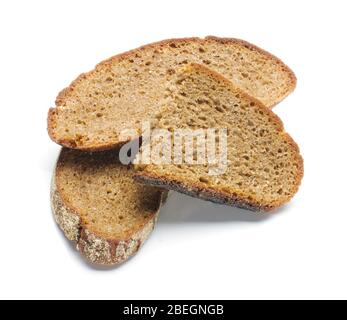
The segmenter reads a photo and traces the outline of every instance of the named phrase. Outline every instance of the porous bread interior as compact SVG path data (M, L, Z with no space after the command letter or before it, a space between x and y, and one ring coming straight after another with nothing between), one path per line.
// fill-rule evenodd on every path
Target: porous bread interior
M138 184L133 179L134 169L129 166L125 166L119 163L117 151L110 151L91 154L73 150L63 149L57 165L56 180L59 193L65 204L80 216L83 226L87 227L89 231L98 236L107 239L126 239L139 230L150 220L154 218L160 204L161 192L156 188Z
M275 208L289 201L297 191L302 177L303 163L297 147L291 138L283 132L282 122L269 110L252 98L244 94L220 77L213 75L207 70L200 66L191 66L186 68L167 92L167 100L161 111L157 116L156 128L166 129L172 132L177 129L191 129L226 128L228 133L227 148L228 166L226 171L223 175L212 176L207 173L216 166L183 164L170 164L139 166L141 175L158 179L169 186L171 182L179 182L186 188L208 189L235 199L240 199L260 207ZM195 146L194 160L197 160L197 145L195 140ZM218 140L216 138L217 156L220 152Z
M263 102L266 106L271 107L290 93L295 88L295 76L284 64L274 57L240 41L210 39L185 39L169 41L144 47L101 63L94 71L82 76L76 81L58 97L56 102L57 108L51 110L49 122L49 129L51 137L60 144L73 148L89 150L106 149L125 141L120 135L124 129L136 129L139 134L143 121L150 120L157 111L158 102L162 99L167 82L174 74L177 67L192 62L204 64L223 75L245 91Z

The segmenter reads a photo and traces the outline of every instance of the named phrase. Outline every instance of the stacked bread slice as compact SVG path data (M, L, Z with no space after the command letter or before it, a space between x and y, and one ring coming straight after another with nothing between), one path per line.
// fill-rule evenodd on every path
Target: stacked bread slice
M124 166L119 162L117 150L90 154L76 150L62 149L53 178L51 189L52 206L55 218L68 239L75 242L79 251L92 263L106 265L119 264L135 254L143 244L153 230L161 204L165 201L166 193L158 189L145 186L135 183L133 179L134 169L130 166Z
M183 39L169 40L150 45L119 55L99 64L94 70L79 77L67 88L60 93L56 101L56 107L50 110L48 127L51 138L58 143L66 147L82 150L94 151L110 149L123 144L128 141L120 136L124 129L135 129L140 131L142 122L152 120L165 94L167 83L175 74L180 66L191 63L197 63L202 64L219 73L250 95L262 101L269 109L286 97L295 87L296 79L292 71L278 59L266 52L248 43L238 40L209 37L205 39Z
M69 240L74 241L79 251L92 263L111 265L119 264L135 254L152 231L161 205L166 197L165 189L179 191L202 199L258 211L268 211L278 208L288 202L298 190L303 174L303 162L297 145L284 130L282 122L270 109L294 90L296 82L293 72L276 57L250 44L240 40L209 37L203 39L196 38L168 40L150 45L119 55L99 64L94 71L82 75L58 96L55 107L49 110L48 130L52 140L64 147L59 158L52 185L52 204L56 220ZM148 164L136 166L126 165L119 160L120 147L142 135L141 129L144 122L149 122L153 129L163 129L173 133L177 128L195 130L212 128L226 130L227 145L225 169L221 174L209 175L209 164L193 165L189 163ZM122 134L129 130L136 133L132 137Z
M213 128L218 130L225 129L227 134L225 150L226 154L225 168L203 162L193 164L182 161L178 164L173 159L161 163L153 159L153 163L143 166L139 166L139 173L135 175L136 180L148 184L178 191L196 197L220 203L258 211L269 211L277 208L288 202L297 191L303 174L303 162L297 145L289 135L285 133L281 120L260 102L242 91L222 76L200 65L193 64L184 68L172 82L164 104L157 116L156 128L174 132L176 127L182 130L189 129ZM213 169L220 170L220 174L213 174ZM152 147L156 148L155 143L161 140L153 140ZM186 160L184 148L182 158ZM216 162L220 166L224 163Z

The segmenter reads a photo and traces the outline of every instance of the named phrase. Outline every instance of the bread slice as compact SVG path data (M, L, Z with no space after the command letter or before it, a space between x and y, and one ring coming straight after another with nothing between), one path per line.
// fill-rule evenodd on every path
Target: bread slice
M226 171L220 175L210 175L214 165L181 163L175 165L173 147L169 155L169 164L161 164L139 165L140 170L134 178L138 181L173 190L203 199L257 211L269 211L277 208L288 202L298 190L303 174L303 161L297 145L289 135L285 133L281 120L260 102L246 94L220 75L200 65L193 64L184 68L173 83L169 85L167 92L167 99L161 111L157 116L156 129L166 129L173 134L178 129L227 129L227 148L218 150L217 155L226 152L228 161ZM161 150L160 158L167 152L163 151L166 146L161 147L162 141L158 140L156 149L152 138L152 150ZM197 141L194 151L196 161ZM175 140L171 137L172 147ZM183 149L183 156L187 151Z
M166 193L156 188L141 185L135 182L132 177L134 172L132 167L121 165L118 160L118 151L101 152L96 154L83 153L75 150L62 149L53 178L51 197L52 207L56 221L68 239L76 243L78 249L91 263L101 265L115 265L123 262L135 254L152 232L156 221L161 202L165 197Z
M48 126L49 134L54 141L66 147L90 151L105 150L124 144L128 139L122 135L123 130L130 129L140 131L142 122L150 120L157 111L158 102L162 99L166 85L167 80L173 76L177 67L192 62L203 64L223 75L246 92L262 101L268 107L272 107L283 99L295 89L296 79L292 71L276 57L242 40L208 37L204 39L197 38L168 40L148 45L138 49L116 56L98 65L95 70L82 75L67 88L61 92L56 101L56 108L51 109L49 113Z

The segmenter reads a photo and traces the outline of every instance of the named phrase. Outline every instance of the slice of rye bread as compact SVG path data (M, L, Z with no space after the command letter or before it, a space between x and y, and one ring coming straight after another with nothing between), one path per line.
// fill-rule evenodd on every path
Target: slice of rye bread
M168 130L172 132L177 129L206 129L210 128L221 129L227 129L227 150L217 149L217 156L221 152L227 152L228 165L224 174L213 176L209 174L209 170L217 166L201 165L190 165L185 162L181 165L173 163L174 151L167 156L170 164L155 165L152 160L151 165L138 165L139 171L134 178L138 181L184 193L192 196L219 203L245 208L256 211L270 211L287 203L297 192L303 176L303 161L298 146L284 130L281 120L270 110L257 100L243 92L222 76L201 65L193 64L184 68L173 83L168 86L166 102L163 103L161 112L157 114L157 121L156 128ZM156 146L160 150L162 142L158 140L160 144ZM168 154L163 150L161 157ZM152 139L152 147L156 147ZM183 155L187 152L184 148ZM173 145L175 140L171 139Z
M50 109L48 120L48 130L51 138L60 145L71 148L89 151L107 150L123 144L129 140L121 134L124 130L133 129L140 135L140 131L143 121L150 121L157 110L158 101L162 99L167 82L174 74L178 66L192 62L203 64L223 75L249 94L259 99L268 107L272 107L283 99L294 90L296 83L295 75L286 65L277 58L261 49L242 40L208 37L204 39L197 38L168 40L148 45L114 57L98 65L95 70L82 75L67 88L61 92L56 101L56 108Z
M133 180L134 169L130 166L124 166L119 163L117 151L110 151L91 154L74 150L62 149L53 178L51 196L52 208L56 221L68 239L76 243L77 248L90 263L101 265L117 265L127 260L137 252L151 233L154 227L160 207L168 193L149 186L140 185Z

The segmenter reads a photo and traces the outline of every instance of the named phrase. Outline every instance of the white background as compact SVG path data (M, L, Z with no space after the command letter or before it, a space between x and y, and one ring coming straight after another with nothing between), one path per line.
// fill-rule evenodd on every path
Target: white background
M347 1L217 1L148 1L37 1L23 1L13 0L0 2L1 167L0 172L1 199L0 206L0 298L41 298L184 299L272 299L347 298L347 225L346 192L347 40ZM92 69L96 63L115 54L155 41L175 37L211 35L241 38L258 45L278 56L294 70L298 78L298 89L274 110L283 120L287 130L300 145L305 161L305 177L300 191L290 204L273 216L259 216L240 210L211 204L174 194L163 211L155 232L137 256L117 269L102 270L89 267L72 248L55 225L50 211L49 188L52 170L60 148L48 139L46 131L47 108L54 106L56 94L82 72Z

